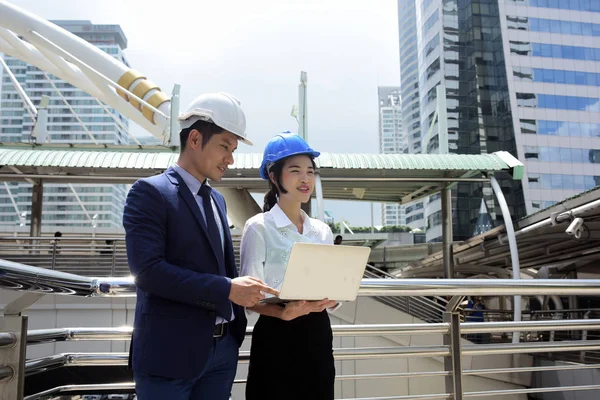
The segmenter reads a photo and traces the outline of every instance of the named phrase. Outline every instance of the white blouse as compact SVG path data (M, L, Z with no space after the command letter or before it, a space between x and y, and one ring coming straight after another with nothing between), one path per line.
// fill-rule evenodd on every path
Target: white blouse
M301 210L303 221L303 234L299 233L297 228L277 204L270 211L258 214L247 221L243 231L241 242L241 276L251 276L259 279L272 288L280 290L292 247L295 242L305 242L327 244L333 244L333 235L329 226L319 220L310 218L305 212ZM273 296L267 294L268 298Z

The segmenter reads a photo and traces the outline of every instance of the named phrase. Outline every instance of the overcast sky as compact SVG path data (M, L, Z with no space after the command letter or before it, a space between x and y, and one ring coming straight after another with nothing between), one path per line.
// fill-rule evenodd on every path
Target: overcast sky
M377 86L399 85L398 35L397 30L397 2L393 0L279 0L159 1L115 0L91 1L71 0L12 0L14 4L47 19L74 19L89 20L95 24L120 24L128 40L128 47L125 52L130 64L169 93L176 82L182 86L182 109L197 95L205 92L222 91L230 92L240 99L247 116L247 130L256 147L240 146L239 152L261 152L272 135L285 130L297 131L297 123L290 115L291 107L297 103L300 70L308 72L308 132L310 144L319 151L345 153L378 153ZM333 211L336 218L344 217L354 225L368 225L370 221L369 205L364 203L326 201L326 209ZM142 130L137 126L131 130L140 135ZM379 212L377 207L375 224L379 223Z

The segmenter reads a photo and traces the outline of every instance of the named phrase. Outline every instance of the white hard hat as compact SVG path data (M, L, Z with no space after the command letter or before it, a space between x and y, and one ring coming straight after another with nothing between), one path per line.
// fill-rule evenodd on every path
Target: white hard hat
M196 122L200 120L211 122L223 129L235 134L241 142L250 145L254 144L246 138L246 119L245 114L241 107L241 103L237 99L231 95L226 93L210 93L201 95L191 102L186 112L180 115L178 118L182 130L190 127Z

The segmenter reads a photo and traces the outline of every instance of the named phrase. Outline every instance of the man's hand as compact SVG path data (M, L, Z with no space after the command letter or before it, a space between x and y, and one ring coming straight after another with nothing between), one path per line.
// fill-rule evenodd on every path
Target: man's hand
M229 300L236 304L245 307L253 307L265 297L264 292L278 296L280 292L266 285L260 280L250 276L245 276L243 277L239 277L231 280L231 288L229 296Z

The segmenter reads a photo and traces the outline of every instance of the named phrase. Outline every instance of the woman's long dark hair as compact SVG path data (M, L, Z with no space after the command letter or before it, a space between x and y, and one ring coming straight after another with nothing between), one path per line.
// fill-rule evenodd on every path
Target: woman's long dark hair
M270 211L277 203L280 192L279 188L281 189L281 193L286 194L287 190L283 186L281 181L281 177L284 164L286 159L278 160L267 172L273 172L275 181L278 182L276 186L269 178L269 191L265 194L264 199L263 212ZM316 169L316 165L312 156L307 154L310 159L314 169Z

